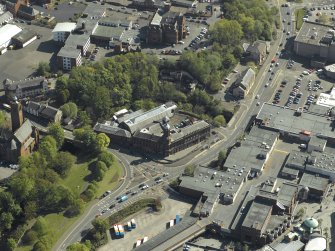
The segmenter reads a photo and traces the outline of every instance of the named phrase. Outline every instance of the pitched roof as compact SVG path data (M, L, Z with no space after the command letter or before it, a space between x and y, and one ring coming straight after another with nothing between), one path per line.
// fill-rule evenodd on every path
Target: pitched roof
M14 132L14 136L19 142L23 143L26 139L30 137L32 133L32 125L30 121L29 120L25 120L21 127Z
M237 82L237 86L241 86L244 89L248 89L250 84L252 84L254 78L256 74L255 73L251 68L248 69L242 73L236 82Z
M40 12L37 10L29 6L21 5L20 4L19 11L20 12L22 12L27 14L31 16L35 16L39 14Z

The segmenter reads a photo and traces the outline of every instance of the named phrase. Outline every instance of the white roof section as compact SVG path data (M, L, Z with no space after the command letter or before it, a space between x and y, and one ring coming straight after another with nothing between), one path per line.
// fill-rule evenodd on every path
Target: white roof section
M312 239L306 244L305 249L305 251L323 251L327 249L327 246L326 239L322 237L317 237Z
M153 25L159 26L161 24L162 16L157 12L156 12L150 24Z
M332 65L328 65L324 67L326 71L333 72L335 72L335 64L330 64Z
M76 23L70 22L64 22L62 23L57 23L54 29L53 29L52 33L59 32L69 32L73 31L76 27Z
M326 107L331 108L335 106L335 88L333 88L330 94L322 93L320 94L318 99L317 101L317 105L325 106Z
M6 24L6 25L1 27L0 30L0 46L7 42L9 40L16 35L22 31L22 29L15 25L11 24Z

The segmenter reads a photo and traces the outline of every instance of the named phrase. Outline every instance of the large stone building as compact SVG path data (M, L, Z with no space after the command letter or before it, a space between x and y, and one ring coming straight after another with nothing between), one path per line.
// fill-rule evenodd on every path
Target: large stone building
M12 163L16 163L21 156L26 156L32 153L39 141L39 132L32 124L29 120L25 120L23 116L22 105L18 101L14 102L11 102L11 119L12 129L11 131L5 128L1 128L0 143L0 153L1 159Z
M28 97L34 97L39 95L44 94L49 90L48 83L45 77L36 77L32 78L29 78L24 80L14 81L13 81L9 79L4 80L4 85L5 93L7 100L12 100L16 98L20 99Z
M119 116L114 116L113 120L103 124L97 123L93 129L98 132L104 132L111 138L111 142L126 146L132 146L138 150L162 156L167 156L183 150L204 140L210 136L210 125L206 122L202 120L197 120L192 117L177 113L177 106L171 102L157 107L148 111L144 111L140 110L135 112L128 112Z
M335 45L334 41L335 35L335 31L333 26L310 22L306 21L303 24L299 32L294 41L294 51L297 55L308 58L312 59L312 64L316 67L323 67L327 61L331 63L335 62Z
M186 33L185 18L183 14L169 11L162 15L158 12L153 16L149 24L147 34L147 43L152 44L168 43L169 44L177 44L181 40L186 37Z

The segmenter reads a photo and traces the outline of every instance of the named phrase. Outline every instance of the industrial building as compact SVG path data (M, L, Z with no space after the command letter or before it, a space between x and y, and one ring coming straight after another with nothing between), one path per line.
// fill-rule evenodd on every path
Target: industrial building
M334 45L335 32L334 27L329 25L324 25L324 24L305 21L302 26L294 41L294 51L297 55L309 58L312 60L312 66L322 68L328 62L330 63L335 62L335 43Z
M28 29L25 29L23 30L12 38L12 42L16 47L17 48L23 48L25 47L37 39L37 34L34 32Z
M224 164L224 169L237 168L241 168L243 167L248 169L255 173L260 174L263 170L270 155L278 138L278 133L276 132L259 129L257 126L253 126L249 134L245 138L240 147L232 149L227 158Z
M319 114L316 108L314 112L308 111L304 111L300 108L296 110L281 106L267 103L263 103L262 107L256 117L255 122L261 128L278 132L283 137L289 138L295 141L302 141L308 143L311 137L314 136L328 140L332 144L335 140L334 130L333 113L328 109L323 113L324 109L320 109Z
M111 142L115 142L116 144L128 146L130 145L136 149L146 152L163 156L168 156L185 149L202 141L209 137L210 133L210 125L206 122L202 120L198 120L192 117L178 113L176 104L171 103L167 103L147 111L140 110L133 112L127 111L122 113L118 113L113 116L113 121L108 121L104 123L98 123L94 126L94 130L98 132L104 132L111 138Z
M22 30L22 29L15 25L11 24L7 24L1 27L0 28L0 54L2 54L6 52L7 51L7 47L12 44L12 39L15 35L19 34Z
M180 177L179 191L184 194L199 200L195 210L193 210L193 215L205 217L211 214L214 208L217 203L225 204L229 204L233 203L239 192L242 186L247 179L250 169L243 168L239 169L230 169L226 171L219 171L201 167L197 167L194 174L194 177L184 176Z

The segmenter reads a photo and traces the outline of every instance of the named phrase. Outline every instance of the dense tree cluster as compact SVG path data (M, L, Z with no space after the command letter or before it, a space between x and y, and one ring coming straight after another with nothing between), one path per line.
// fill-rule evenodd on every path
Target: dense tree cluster
M135 109L133 110L142 109L148 110L154 107L159 103L170 101L174 101L183 109L194 113L200 117L207 119L211 122L215 116L222 115L227 116L223 111L223 106L219 101L215 102L210 97L205 91L203 95L207 95L210 102L203 104L197 104L194 98L200 90L196 89L196 94L190 94L187 87L180 84L163 81L159 81L159 70L168 68L172 70L180 69L180 65L170 65L166 62L162 63L158 62L157 57L138 53L130 53L132 54L121 55L111 58L99 63L74 68L71 72L69 78L63 76L58 79L56 85L57 100L61 103L66 114L70 113L68 107L69 101L76 103L79 108L78 117L83 123L83 125L87 125L91 123L91 119L95 120L102 119L109 119L115 111L125 107ZM210 90L217 91L220 87L222 76L222 72L228 71L231 66L236 64L236 59L229 54L221 58L221 53L204 53L199 54L187 53L181 59L181 66L187 70L198 79L201 84L208 86ZM86 142L86 145L91 149L95 137L90 130L86 128L75 132L76 138ZM103 143L103 137L99 141Z
M219 26L221 31L218 35L223 43L223 41L229 44L237 44L241 41L237 39L244 38L248 40L253 41L258 39L265 40L272 40L273 26L278 10L276 7L269 8L264 0L227 0L223 2L223 7L224 15L225 19L219 21Z
M6 246L10 251L14 244L22 235L24 231L21 224L42 214L53 213L58 213L67 210L71 210L72 214L78 214L82 204L81 199L68 188L62 184L61 178L66 176L69 170L75 161L75 157L67 152L58 151L64 142L64 136L59 129L60 125L52 124L49 128L51 135L45 137L41 140L38 150L28 157L24 157L20 159L20 171L15 174L7 181L5 190L0 191L0 235L7 237L2 239L8 239ZM48 228L43 217L39 217L31 230L26 233L23 240L25 243L34 244L34 250L49 250L50 241L45 239Z

